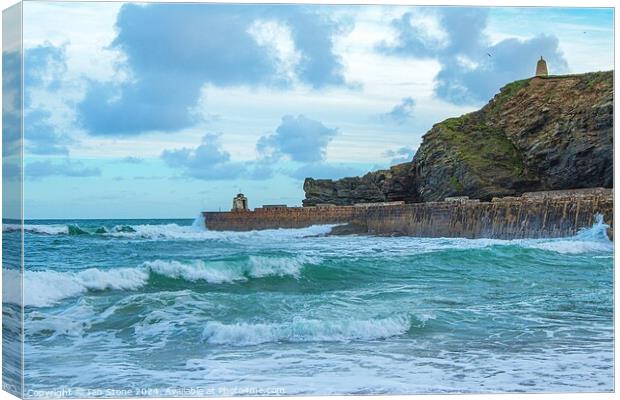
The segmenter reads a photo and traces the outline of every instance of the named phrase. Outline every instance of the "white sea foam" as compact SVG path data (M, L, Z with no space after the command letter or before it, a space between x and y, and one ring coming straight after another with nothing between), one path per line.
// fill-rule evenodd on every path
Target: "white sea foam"
M23 227L24 231L37 234L54 235L67 234L69 233L67 225L60 225L56 224L52 225L40 224L24 224ZM3 232L17 231L21 229L21 225L17 224L3 224Z
M132 268L121 268L106 270L92 268L79 272L76 276L79 281L87 288L91 290L104 290L108 289L123 290L133 290L137 289L145 284L148 278L148 274L143 270Z
M210 283L228 283L241 280L245 280L245 277L238 271L231 269L226 269L224 264L219 269L217 265L207 266L203 261L199 260L193 262L189 264L173 260L170 261L158 260L146 262L142 265L154 273L176 279L181 278L188 281L196 281L203 280Z
M131 225L135 232L110 232L105 234L110 236L128 238L135 238L159 240L226 240L230 241L254 239L277 240L289 238L296 238L328 234L335 225L316 225L305 228L295 229L273 229L241 232L225 231L210 231L202 228L198 223L191 226L181 226L177 224L165 224L151 225L147 224L145 225Z
M533 248L565 254L576 254L596 252L608 252L613 251L613 244L610 242L586 241L572 240L559 240L555 240L526 243L525 247Z
M144 285L148 279L148 274L144 269L126 268L103 270L92 268L75 273L69 272L43 271L26 271L23 277L23 301L25 306L44 307L53 305L61 300L79 295L91 290L105 290L109 289L124 290L135 290ZM5 271L4 280L9 281L2 286L12 288L3 294L3 300L15 304L21 304L21 293L19 289L21 274L17 271Z
M146 262L136 268L125 268L103 269L91 268L77 272L39 271L26 271L23 278L24 306L44 307L53 305L64 299L74 297L90 291L115 290L137 290L147 283L151 272L172 278L183 279L191 282L200 281L216 284L244 281L250 278L260 278L270 276L290 276L298 279L305 265L319 263L321 258L304 256L284 257L251 256L247 259L235 261L208 261L196 260L189 262L181 262L174 260L157 260ZM3 301L15 304L22 304L20 287L21 273L17 270L5 269L3 277Z
M410 316L396 316L391 318L360 320L329 320L325 321L305 319L296 319L290 322L282 323L258 323L252 324L248 323L226 324L218 322L208 322L205 326L203 332L203 340L211 344L221 344L237 346L243 346L274 342L313 342L365 340L372 340L401 335L407 332L410 327Z
M575 235L571 237L555 238L525 239L516 239L508 240L483 238L477 239L455 238L407 238L416 242L408 250L421 253L455 249L456 250L462 250L481 249L498 246L517 246L525 248L537 249L542 250L565 254L576 254L596 252L609 252L613 251L613 244L607 236L606 231L609 225L605 224L600 214L596 216L595 222L592 227L582 229Z
M52 337L60 335L67 336L81 336L85 329L92 327L93 318L97 314L93 307L85 304L81 301L74 306L54 314L49 314L44 312L32 311L25 314L26 321L24 325L26 336L32 336L43 335Z
M321 262L321 259L317 257L302 256L290 257L276 257L254 256L249 256L249 268L247 272L249 276L259 278L269 276L291 276L298 279L305 264L317 264Z
M183 279L190 281L205 281L209 283L228 283L247 280L249 278L260 278L270 276L290 276L298 279L303 268L306 264L316 264L320 262L319 258L306 256L284 257L277 257L257 256L251 255L248 260L232 261L211 261L207 262L200 260L184 263L174 260L157 260L146 262L142 265L154 273L172 278Z
M565 254L575 254L597 252L613 252L613 244L609 239L606 232L610 225L604 223L602 215L598 214L595 219L595 222L591 228L581 229L576 236L566 238L552 239L524 240L523 243L525 247L540 249Z
M157 239L177 239L198 240L207 239L209 238L205 231L192 226L182 226L173 223L171 224L156 224L130 225L134 232L113 231L105 234L109 236L128 238Z
M78 318L73 318L53 316L42 314L41 313L39 318L33 318L39 315L29 315L29 319L25 325L25 332L27 336L43 335L58 336L56 335L79 336L83 334L84 328L86 323L78 321Z
M21 283L22 277L21 270L17 270L13 269L3 268L2 273L2 296L3 302L16 304L20 305L22 301L21 298L22 289L21 291Z
M192 226L194 229L201 230L206 230L206 222L203 214L201 212L194 220L192 224Z
M16 231L21 229L21 225L19 224L13 224L3 223L2 226L2 232L7 232Z
M97 232L93 229L85 230L81 227L75 226L80 229L80 233L108 236L131 239L168 240L227 240L231 241L253 239L277 240L282 239L324 235L329 233L336 224L326 225L316 225L304 228L292 229L271 229L240 232L232 231L211 231L205 228L204 220L201 215L190 225L179 225L175 223L163 224L118 225L111 228L102 227L105 232ZM70 235L69 225L57 224L24 224L23 228L25 232L47 235ZM3 224L3 231L8 232L20 230L22 225L16 224Z

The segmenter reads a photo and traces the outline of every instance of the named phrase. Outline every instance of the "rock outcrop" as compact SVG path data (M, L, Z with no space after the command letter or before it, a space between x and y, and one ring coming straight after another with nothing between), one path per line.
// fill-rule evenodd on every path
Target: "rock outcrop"
M317 179L307 178L304 183L304 190L307 198L302 201L304 206L320 204L324 203L338 205L349 205L357 203L374 203L379 202L402 201L413 202L416 198L416 192L411 184L415 171L411 162L393 166L389 169L371 172L361 177L344 178L336 181L324 179Z
M613 71L574 75L539 77L518 81L507 85L481 110L446 120L435 125L424 135L422 144L411 162L397 165L389 169L369 173L362 177L346 178L334 181L307 178L304 184L306 195L304 206L326 203L341 205L358 203L403 200L410 203L442 200L450 196L468 196L475 199L489 200L494 197L517 196L523 192L613 186Z

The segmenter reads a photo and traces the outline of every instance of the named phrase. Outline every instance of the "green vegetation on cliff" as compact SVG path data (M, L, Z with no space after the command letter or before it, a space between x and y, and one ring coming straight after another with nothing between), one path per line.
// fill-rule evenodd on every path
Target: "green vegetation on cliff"
M490 166L495 168L499 167L511 170L517 173L522 173L524 167L521 154L512 142L508 140L501 130L481 123L472 123L473 114L467 114L458 118L452 118L436 125L437 134L432 137L434 142L431 146L422 149L421 156L440 147L453 155L455 160L459 160L465 163L477 173L484 174Z

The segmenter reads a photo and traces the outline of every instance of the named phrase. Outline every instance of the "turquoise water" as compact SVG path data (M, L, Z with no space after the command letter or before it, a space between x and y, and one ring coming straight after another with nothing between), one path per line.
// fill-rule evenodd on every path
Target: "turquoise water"
M409 393L607 391L613 390L613 246L606 238L602 222L572 238L535 240L439 239L401 237L325 236L330 226L239 233L206 231L192 220L85 220L76 221L28 221L25 228L25 394L37 397L51 390L65 390L64 396L286 394L348 394ZM17 292L5 291L4 301L18 302ZM5 240L10 240L16 227L4 225Z

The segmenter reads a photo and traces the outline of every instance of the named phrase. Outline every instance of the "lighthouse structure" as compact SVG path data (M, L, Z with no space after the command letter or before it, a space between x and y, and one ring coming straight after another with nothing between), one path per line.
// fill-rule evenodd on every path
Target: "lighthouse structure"
M541 56L537 63L536 68L536 77L544 77L548 76L548 73L547 64L543 57Z
M249 211L248 204L248 200L246 196L242 193L238 193L233 199L231 212L236 212Z

